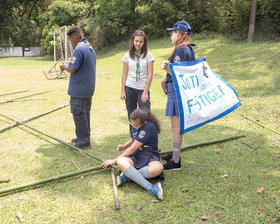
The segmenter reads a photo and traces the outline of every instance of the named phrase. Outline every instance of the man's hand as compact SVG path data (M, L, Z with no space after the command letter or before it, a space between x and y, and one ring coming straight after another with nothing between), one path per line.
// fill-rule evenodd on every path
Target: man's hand
M60 65L60 71L63 72L65 70L65 66L64 65Z

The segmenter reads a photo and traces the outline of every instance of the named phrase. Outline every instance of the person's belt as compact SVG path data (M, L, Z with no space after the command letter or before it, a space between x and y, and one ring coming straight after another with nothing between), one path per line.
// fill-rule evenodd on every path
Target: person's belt
M144 151L149 150L156 151L159 149L157 147L149 146L141 146L139 149L139 150Z

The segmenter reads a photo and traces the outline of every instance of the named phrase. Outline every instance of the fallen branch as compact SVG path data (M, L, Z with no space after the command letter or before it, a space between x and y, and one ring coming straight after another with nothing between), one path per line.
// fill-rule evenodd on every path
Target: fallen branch
M241 114L242 116L250 120L264 128L265 128L279 135L280 135L280 133L270 128L263 125L256 121L244 114Z
M20 122L22 123L26 123L30 121L34 120L50 113L54 112L70 105L68 104L70 103L66 104L62 106L56 108L41 114L35 116L24 120ZM15 123L10 125L1 129L0 128L0 133L1 133L10 129L19 125L21 124L17 122Z
M13 193L17 191L23 190L27 188L33 187L47 183L55 181L60 180L71 177L80 175L86 173L92 172L93 171L102 169L102 168L101 164L100 166L91 167L81 170L75 171L68 173L51 177L44 179L28 183L22 184L17 186L13 186L8 188L2 189L0 189L0 195L6 194L9 193Z
M9 183L10 181L10 179L2 179L1 181L0 179L0 183Z
M181 148L181 151L184 151L188 149L190 150L191 149L203 146L207 146L209 145L216 144L228 141L233 140L240 138L246 137L246 135L244 134L242 135L234 136L226 138L213 141L200 143L195 144L191 145ZM166 151L160 152L160 155L167 154L173 152L173 150L170 150Z

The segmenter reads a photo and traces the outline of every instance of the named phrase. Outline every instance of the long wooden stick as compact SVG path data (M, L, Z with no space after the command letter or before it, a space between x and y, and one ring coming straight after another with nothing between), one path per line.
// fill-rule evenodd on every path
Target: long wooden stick
M244 114L241 114L242 116L250 120L264 128L265 128L279 135L280 135L280 133L270 128L263 125L256 121Z
M111 168L111 174L113 186L114 197L116 210L120 210L120 205L119 200L117 187L114 173L114 168Z
M8 100L0 102L0 104L8 103L11 102L15 102L13 101L17 100L29 97L37 95L40 95L48 92L52 92L50 91L44 91L46 92L42 92L29 95L21 97L20 97L13 99Z
M24 90L22 91L14 92L2 94L0 94L0 96L4 96L9 95L21 93L29 91L30 90Z
M8 193L12 193L16 191L23 190L27 188L33 187L39 185L40 185L51 182L67 178L79 175L86 173L92 172L93 171L102 169L102 168L101 164L100 166L96 166L87 168L82 170L75 171L68 173L51 177L44 179L36 181L23 184L3 189L0 189L0 195L6 194Z
M76 150L85 154L98 160L102 162L106 161L105 160L91 153L79 148L75 146L65 142L59 139L42 132L21 122L6 116L2 114L0 114L0 116L2 116L13 121L18 123L34 131L39 133L56 141L60 142L60 143L69 147L72 149ZM111 165L112 167L116 167L115 165Z
M190 149L188 150L198 147L205 146L209 145L216 144L228 141L233 140L240 138L246 137L246 135L244 134L242 135L234 136L226 138L213 141L200 143L194 144L181 148L181 151L184 151ZM170 150L166 151L160 152L160 155L165 154L167 154L173 152L173 150Z
M66 107L69 106L69 102L68 104L63 105L48 111L41 114L37 115L33 117L31 117L20 122L22 123L26 123L33 120L37 119L43 116L51 113ZM10 129L19 125L21 124L17 122L15 123L10 125L1 129L0 128L0 133L1 133Z

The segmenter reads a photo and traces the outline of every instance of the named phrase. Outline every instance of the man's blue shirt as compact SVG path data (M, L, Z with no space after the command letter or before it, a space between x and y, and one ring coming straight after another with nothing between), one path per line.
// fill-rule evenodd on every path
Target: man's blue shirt
M71 73L70 78L68 91L68 95L79 98L88 98L92 97L95 89L96 71L96 55L94 50L86 38L83 38L75 48L70 61L69 67L78 70L74 73Z

